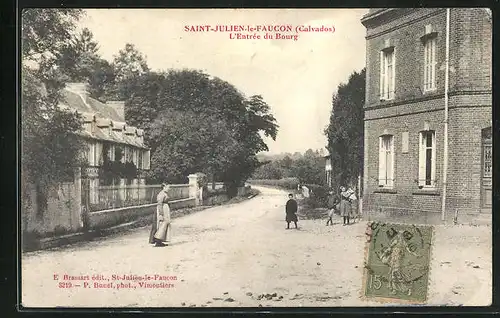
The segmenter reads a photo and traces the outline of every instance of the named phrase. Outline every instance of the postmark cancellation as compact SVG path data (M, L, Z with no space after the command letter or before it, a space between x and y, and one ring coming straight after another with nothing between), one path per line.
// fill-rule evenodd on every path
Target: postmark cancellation
M420 304L425 304L427 300L429 280L433 230L432 226L407 224L401 224L370 222L367 228L367 241L366 245L362 297L380 302L393 302L405 304L415 303Z

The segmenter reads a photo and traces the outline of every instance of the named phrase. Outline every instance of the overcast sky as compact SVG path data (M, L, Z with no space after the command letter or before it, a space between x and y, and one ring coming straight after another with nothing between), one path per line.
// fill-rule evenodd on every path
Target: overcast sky
M368 10L338 9L287 9L243 10L227 9L223 10L173 9L86 9L86 15L80 22L81 27L89 27L99 44L102 57L111 61L114 55L128 43L132 43L146 56L148 64L153 70L166 70L172 68L188 68L202 70L211 75L216 76L231 83L247 96L261 94L270 107L280 126L277 140L268 142L270 153L291 152L325 148L326 138L323 132L328 123L331 107L331 97L340 83L345 82L353 71L359 71L365 66L365 29L359 21ZM335 32L313 33L298 33L298 40L238 40L229 38L229 33L211 32L184 32L184 26L197 25L271 25L292 25L294 29L300 25L335 27ZM262 38L266 32L258 32Z

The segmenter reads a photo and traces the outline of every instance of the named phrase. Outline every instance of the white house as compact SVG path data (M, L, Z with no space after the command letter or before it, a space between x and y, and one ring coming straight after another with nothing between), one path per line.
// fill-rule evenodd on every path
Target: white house
M150 151L144 143L144 131L135 127L127 125L124 114L124 101L112 101L104 103L90 97L85 83L68 83L63 91L60 107L80 113L84 119L84 130L80 135L86 140L88 147L84 155L88 164L82 168L82 193L89 193L91 203L96 203L98 199L98 186L109 185L99 176L105 162L118 160L122 163L133 163L137 170L137 175L130 179L121 178L118 185L122 186L127 185L136 186L145 184L145 172L150 169Z

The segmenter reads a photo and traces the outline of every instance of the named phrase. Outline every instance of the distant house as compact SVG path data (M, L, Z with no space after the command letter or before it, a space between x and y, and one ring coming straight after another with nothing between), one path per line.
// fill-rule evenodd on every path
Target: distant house
M420 8L399 8L395 9L373 9L360 20L366 28L366 94L364 124L364 163L363 208L369 213L377 213L393 219L399 216L431 221L452 218L456 209L462 217L467 216L475 219L482 214L491 215L492 191L492 31L491 11L479 8Z
M68 83L62 93L61 108L79 112L84 117L84 129L80 136L86 140L88 146L84 155L88 164L82 168L82 193L89 193L91 203L97 202L97 187L112 184L121 186L128 185L145 185L145 172L150 169L150 151L144 143L144 131L135 127L127 125L124 114L124 101L111 101L103 103L89 96L86 83ZM134 166L138 173L132 178L119 178L118 184L113 180L109 180L103 177L105 166L111 162L120 162L129 167Z

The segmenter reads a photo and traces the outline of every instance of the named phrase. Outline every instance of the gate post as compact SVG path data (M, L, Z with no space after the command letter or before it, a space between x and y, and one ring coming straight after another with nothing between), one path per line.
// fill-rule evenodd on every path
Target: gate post
M83 227L83 217L82 212L83 214L82 208L83 204L82 197L82 171L81 167L74 168L74 186L75 192L73 196L75 203L72 207L70 213L77 217L71 218L76 221L71 223L71 228L74 230L78 230Z
M188 176L189 182L189 197L191 198L195 198L195 202L196 206L197 206L201 205L201 201L199 188L198 181L198 175L196 174L191 174Z

